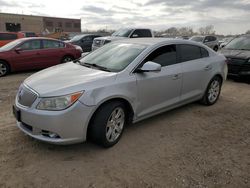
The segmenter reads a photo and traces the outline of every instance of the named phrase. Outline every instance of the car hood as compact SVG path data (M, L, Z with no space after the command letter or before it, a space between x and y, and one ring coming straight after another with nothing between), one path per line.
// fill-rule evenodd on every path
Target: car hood
M244 50L235 50L223 49L220 51L224 56L234 58L245 59L249 59L250 57L250 51Z
M94 39L97 40L95 39L100 40L107 40L114 41L128 38L126 37L119 37L111 36L107 36L105 37L99 37Z
M102 86L106 83L111 83L115 80L117 73L107 72L99 70L86 67L71 62L60 65L54 66L34 74L27 78L23 83L38 93L40 97L46 97L66 95L72 93L89 89L96 87Z

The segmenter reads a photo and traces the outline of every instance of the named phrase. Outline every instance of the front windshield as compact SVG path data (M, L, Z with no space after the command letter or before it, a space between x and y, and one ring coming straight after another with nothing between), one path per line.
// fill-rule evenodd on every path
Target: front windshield
M77 35L73 37L70 41L71 42L75 42L80 40L84 35Z
M99 66L103 67L109 71L116 72L118 72L124 69L147 47L148 46L139 44L118 43L110 43L95 51L94 51L80 60L81 64L83 65L85 64Z
M121 29L117 31L112 34L112 36L121 37L128 37L129 35L132 31L132 29Z
M205 37L199 36L193 36L195 37L191 37L190 40L198 42L202 42L204 38Z
M18 39L20 40L15 40L9 43L8 43L0 48L0 51L8 51L12 49L16 46L22 42L22 39Z
M242 37L238 37L234 39L225 46L225 49L240 50L250 50L250 36L240 36Z

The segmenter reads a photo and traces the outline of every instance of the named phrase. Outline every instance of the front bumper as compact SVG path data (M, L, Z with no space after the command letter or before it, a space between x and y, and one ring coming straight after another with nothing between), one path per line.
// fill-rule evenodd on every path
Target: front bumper
M20 119L17 123L17 127L25 133L30 136L38 140L54 144L58 144L63 145L84 142L86 139L88 123L92 114L94 110L94 106L90 107L83 104L78 101L67 109L60 111L49 111L37 110L34 106L30 108L23 107L16 102L16 108L20 113ZM52 137L48 134L53 134L58 136Z

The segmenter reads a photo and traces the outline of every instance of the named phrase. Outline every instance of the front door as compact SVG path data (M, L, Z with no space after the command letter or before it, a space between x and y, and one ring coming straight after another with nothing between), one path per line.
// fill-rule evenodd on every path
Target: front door
M181 68L180 64L177 64L176 45L168 45L159 48L153 51L143 62L140 66L141 66L148 61L151 61L159 64L162 66L162 70L157 73L152 72L136 73L137 84L138 92L138 99L139 103L137 109L138 118L145 116L171 106L177 104L180 100L181 87L182 81L182 77Z

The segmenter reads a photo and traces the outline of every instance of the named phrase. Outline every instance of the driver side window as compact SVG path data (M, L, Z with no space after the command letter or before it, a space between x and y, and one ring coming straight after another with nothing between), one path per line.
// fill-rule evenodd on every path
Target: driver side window
M152 52L143 62L143 64L149 61L151 61L159 64L163 67L175 64L177 63L176 45L168 45L159 48Z

